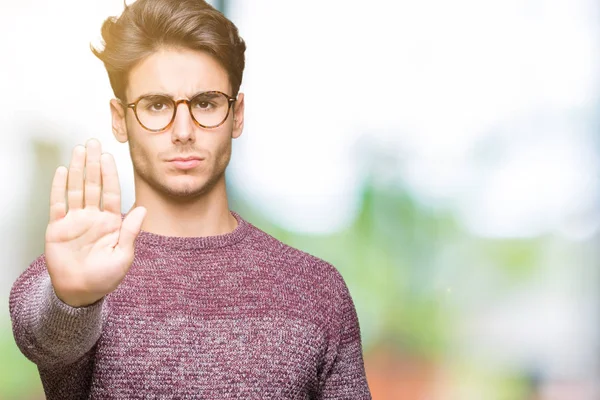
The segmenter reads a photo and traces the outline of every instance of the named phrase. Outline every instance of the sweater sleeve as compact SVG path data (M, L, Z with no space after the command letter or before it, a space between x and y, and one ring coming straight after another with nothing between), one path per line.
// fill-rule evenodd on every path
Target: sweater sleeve
M30 360L37 365L48 399L57 398L80 398L75 387L84 390L91 382L91 371L93 367L93 350L102 330L103 299L88 307L74 308L64 303L56 296L47 271L44 255L41 255L29 266L15 282L10 293L9 306L15 341L22 353ZM67 397L56 395L56 390L62 388L72 389Z
M336 330L330 333L333 340L327 355L327 365L323 372L320 384L321 388L318 399L322 400L371 399L370 391L367 383L362 351L359 323L355 307L347 287L340 276L341 286L339 299L336 305L337 309L336 313L338 320L331 327Z

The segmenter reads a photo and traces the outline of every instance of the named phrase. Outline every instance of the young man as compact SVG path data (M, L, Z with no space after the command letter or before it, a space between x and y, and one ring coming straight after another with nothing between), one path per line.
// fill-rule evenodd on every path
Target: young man
M11 290L10 307L15 339L22 352L37 365L48 399L206 398L211 399L369 399L370 395L365 377L358 321L352 299L340 274L329 263L287 246L251 225L228 207L224 173L230 159L232 138L241 136L244 120L244 95L239 92L244 65L245 45L232 22L201 0L139 0L126 8L120 18L109 18L103 25L104 50L94 52L105 63L116 98L111 103L113 133L118 141L129 144L135 175L136 203L125 217L120 212L120 189L114 160L95 139L74 148L69 168L57 168L50 197L50 219L45 236L45 251L18 279Z

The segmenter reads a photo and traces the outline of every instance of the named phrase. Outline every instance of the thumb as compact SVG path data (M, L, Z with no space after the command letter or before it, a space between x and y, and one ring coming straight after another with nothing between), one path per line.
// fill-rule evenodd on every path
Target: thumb
M140 206L130 211L124 219L121 226L118 247L125 251L131 251L133 248L135 240L140 232L141 230L141 226L146 215L147 210L143 207Z

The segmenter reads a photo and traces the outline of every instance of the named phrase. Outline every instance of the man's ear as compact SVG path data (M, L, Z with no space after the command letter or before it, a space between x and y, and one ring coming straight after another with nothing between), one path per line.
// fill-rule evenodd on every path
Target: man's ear
M233 105L233 118L234 118L232 134L232 138L238 138L242 134L244 123L244 93L239 93L236 101Z
M111 99L110 104L111 113L112 119L112 130L115 137L120 143L126 143L128 140L125 115L126 109L123 105L120 100L116 99Z

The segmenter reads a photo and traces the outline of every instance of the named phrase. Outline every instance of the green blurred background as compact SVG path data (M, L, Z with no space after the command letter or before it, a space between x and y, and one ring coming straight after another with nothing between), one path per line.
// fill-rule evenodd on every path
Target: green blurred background
M368 378L374 399L507 400L600 399L597 245L600 223L598 143L599 6L587 0L412 2L317 0L298 2L224 0L211 2L234 20L248 45L247 67L242 88L247 104L245 133L236 141L228 175L231 208L276 238L335 264L347 282L359 315ZM122 1L65 1L58 4L32 0L0 4L0 50L7 56L0 67L0 102L3 133L0 162L6 194L0 201L3 216L0 231L5 258L0 277L0 377L0 399L42 399L43 393L35 366L24 358L14 344L8 312L8 294L13 281L42 250L50 182L55 166L67 163L71 147L95 136L117 158L123 193L123 210L133 203L131 167L127 150L111 137L108 101L112 95L102 66L89 51L89 42L97 43L102 19L121 12Z

